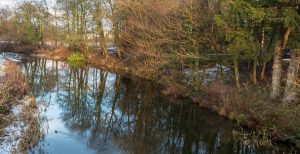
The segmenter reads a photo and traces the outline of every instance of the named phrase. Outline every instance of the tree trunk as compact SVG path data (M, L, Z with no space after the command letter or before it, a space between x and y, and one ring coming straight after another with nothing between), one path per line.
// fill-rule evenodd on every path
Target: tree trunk
M258 58L254 59L253 64L253 83L256 84L257 82L257 59Z
M113 0L108 0L108 4L109 3L112 15L112 20L111 18L113 25L112 25L114 36L114 42L116 46L117 50L118 56L120 59L122 58L121 51L120 39L119 35L120 33L118 24L116 20L117 20L116 18L115 11L115 7L112 1Z
M275 47L274 58L273 68L272 77L272 85L271 94L271 98L273 98L273 99L279 96L280 96L280 87L281 83L282 69L282 55L283 51L285 48L287 44L289 35L291 30L289 27L285 32L283 40L279 39L281 38L277 38Z
M109 58L109 54L107 49L106 40L104 33L103 26L102 27L102 23L100 20L98 26L98 31L100 39L100 44L102 51L107 59L108 56Z
M235 78L236 86L239 90L240 88L240 82L239 79L240 81L239 73L238 58L236 57L234 57L234 66Z
M117 49L118 56L121 60L122 57L121 48L119 34L118 30L114 30L116 31L115 34L115 42Z
M18 45L21 45L22 41L21 40L20 32L19 28L17 28L18 36Z
M296 100L297 96L297 87L298 75L300 67L300 49L296 49L291 53L293 54L290 62L287 77L287 79L283 101L285 103L291 102Z
M100 47L106 58L110 57L109 56L109 54L107 48L106 40L104 32L103 24L102 20L103 18L102 13L101 2L102 1L98 0L96 1L95 2L96 8L96 12L94 14L97 24L97 32L99 36L100 46Z
M267 62L265 60L262 65L264 65L262 67L261 76L261 80L264 80L265 78L265 73Z
M262 52L263 51L265 46L264 47L265 41L265 33L264 28L263 26L261 35L260 50L260 56ZM261 80L264 80L265 76L265 71L267 62L264 60L263 59L261 74L260 76Z
M57 33L58 29L58 23L57 19L58 21L57 16L57 11L55 8L55 48L59 47L58 46L58 35L57 37L58 33L58 31Z

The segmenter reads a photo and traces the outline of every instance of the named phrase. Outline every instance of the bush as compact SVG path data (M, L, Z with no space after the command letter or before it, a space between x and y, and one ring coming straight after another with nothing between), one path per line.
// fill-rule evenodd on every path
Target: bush
M78 53L74 53L70 55L67 60L70 65L70 66L74 67L78 67L82 66L84 62L84 58L83 54Z

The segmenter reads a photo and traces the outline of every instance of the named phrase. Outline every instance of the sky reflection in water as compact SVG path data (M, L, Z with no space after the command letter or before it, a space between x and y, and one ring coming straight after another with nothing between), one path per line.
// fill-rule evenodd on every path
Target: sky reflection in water
M255 150L254 146L247 146L233 137L234 128L231 122L222 118L211 112L202 109L186 100L170 100L162 96L160 92L160 86L150 81L146 81L138 78L128 78L119 74L111 73L90 67L86 66L79 69L72 69L65 63L42 59L31 59L23 62L23 70L27 77L32 95L36 96L40 103L45 105L43 114L44 120L45 137L32 153L44 152L49 153L77 154L82 153L134 153L138 154L149 153L240 153L271 152L272 149L259 148Z

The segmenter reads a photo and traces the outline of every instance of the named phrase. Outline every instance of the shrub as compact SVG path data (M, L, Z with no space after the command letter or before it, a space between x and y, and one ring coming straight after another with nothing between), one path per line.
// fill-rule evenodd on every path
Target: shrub
M78 67L82 66L84 62L84 58L83 54L78 53L74 53L70 55L67 60L70 65L70 66L74 67Z
M240 125L244 124L247 120L247 115L246 115L242 113L241 113L237 115L235 119L236 119L237 123Z

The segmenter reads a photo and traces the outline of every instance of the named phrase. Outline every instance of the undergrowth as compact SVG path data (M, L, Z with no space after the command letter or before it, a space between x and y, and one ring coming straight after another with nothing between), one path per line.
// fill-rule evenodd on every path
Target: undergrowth
M193 99L195 103L199 103L203 107L210 108L216 111L221 115L235 121L240 125L256 132L263 138L269 139L274 141L283 141L293 136L297 136L300 131L300 101L293 102L288 104L286 103L282 103L281 99L274 100L270 99L269 92L269 88L264 86L251 86L247 84L241 89L239 90L231 86L226 85L221 82L216 82L203 89L203 94L202 98Z

